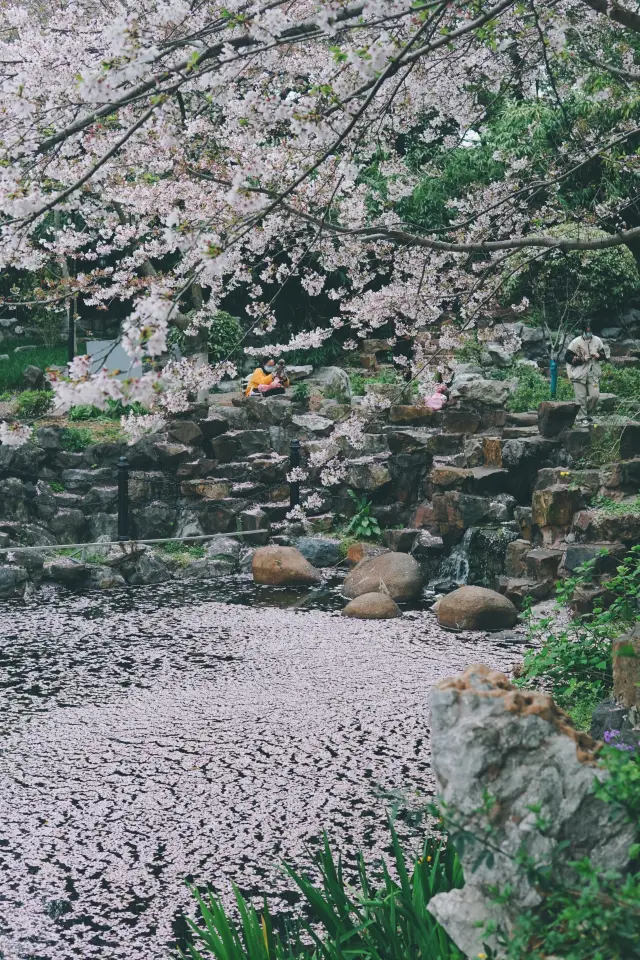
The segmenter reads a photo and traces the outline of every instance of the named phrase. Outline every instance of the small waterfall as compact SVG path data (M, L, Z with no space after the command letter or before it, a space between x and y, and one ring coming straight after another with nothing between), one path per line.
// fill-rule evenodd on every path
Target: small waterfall
M454 547L450 555L443 560L440 566L437 578L429 584L430 588L437 590L448 590L468 583L470 562L469 557L469 551L475 528L471 527L466 530L462 541Z

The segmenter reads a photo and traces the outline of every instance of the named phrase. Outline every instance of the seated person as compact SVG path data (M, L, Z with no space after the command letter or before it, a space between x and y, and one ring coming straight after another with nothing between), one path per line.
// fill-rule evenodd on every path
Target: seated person
M268 358L263 361L262 367L257 367L249 379L245 394L246 396L257 395L263 395L284 394L285 388L289 385L289 381L284 370L284 361L280 361L277 370L274 358Z

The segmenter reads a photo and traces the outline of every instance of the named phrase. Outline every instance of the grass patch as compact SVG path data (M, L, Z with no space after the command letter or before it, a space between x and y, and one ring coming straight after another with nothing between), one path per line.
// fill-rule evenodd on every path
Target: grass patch
M25 389L25 382L23 378L23 371L28 365L33 365L43 370L51 366L64 366L67 362L67 345L56 347L38 347L33 350L9 354L9 360L0 361L0 392L9 391L20 391Z
M187 566L194 561L204 559L205 555L205 547L201 544L189 544L182 541L169 541L158 545L161 551L172 558L178 566L182 567Z
M60 441L62 449L68 452L80 452L93 445L95 441L93 432L87 428L81 428L67 427L60 431Z
M630 514L640 515L640 494L632 500L615 501L608 497L602 496L598 496L593 499L590 507L607 516L618 516Z

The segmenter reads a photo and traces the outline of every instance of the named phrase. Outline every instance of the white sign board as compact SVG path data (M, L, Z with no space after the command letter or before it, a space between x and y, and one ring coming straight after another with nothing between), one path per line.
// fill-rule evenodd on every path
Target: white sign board
M131 358L117 341L95 340L88 340L86 344L87 354L92 359L91 373L97 373L105 366L108 372L118 371L115 378L120 379L137 378L142 375L142 364L134 362Z

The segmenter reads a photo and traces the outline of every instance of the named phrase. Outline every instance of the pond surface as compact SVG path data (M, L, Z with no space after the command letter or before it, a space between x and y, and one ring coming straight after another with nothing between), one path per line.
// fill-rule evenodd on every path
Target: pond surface
M409 806L428 802L432 786L429 765L428 692L433 682L478 660L506 670L520 648L479 635L443 632L430 612L410 611L399 621L371 622L340 618L335 584L309 599L309 592L256 589L248 580L236 580L174 584L78 597L51 592L29 602L0 603L0 954L1 958L145 960L175 956L174 945L184 932L184 912L194 915L187 879L229 897L232 881L248 894L266 893L276 911L294 902L279 862L305 866L326 829L337 848L352 852L361 846L372 863L388 849L387 811L404 796ZM404 825L406 842L419 842L419 832Z

